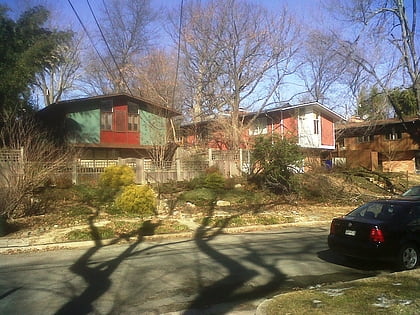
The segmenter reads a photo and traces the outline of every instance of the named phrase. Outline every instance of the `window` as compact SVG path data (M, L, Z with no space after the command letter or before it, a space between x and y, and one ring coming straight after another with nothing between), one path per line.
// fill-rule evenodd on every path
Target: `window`
M112 130L113 114L113 105L112 100L101 101L101 108L100 106L101 116L101 130Z
M314 134L318 134L320 133L319 122L319 114L317 113L315 113L314 126Z
M129 102L128 105L128 130L131 131L138 131L139 129L139 120L138 105L134 103Z
M119 132L123 132L127 131L127 115L125 111L121 110L116 110L115 113L115 131Z
M372 141L374 141L374 135L366 135L358 137L358 143L374 142Z
M257 118L252 125L249 130L249 135L258 135L267 134L268 130L267 129L267 118L265 117L260 117L262 118Z
M393 130L389 133L385 135L386 139L389 140L399 140L403 137L402 136L401 132L397 131L396 133L395 129L391 129Z

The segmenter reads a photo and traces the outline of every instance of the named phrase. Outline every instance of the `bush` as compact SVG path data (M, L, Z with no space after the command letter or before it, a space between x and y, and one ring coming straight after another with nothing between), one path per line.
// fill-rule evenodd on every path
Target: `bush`
M134 172L129 166L123 165L113 166L107 167L100 177L99 181L99 185L100 195L101 199L105 201L113 199L122 188L129 185L134 184L134 180L135 176Z
M155 193L149 186L145 185L129 185L124 188L119 196L115 199L115 207L122 211L126 213L139 215L141 217L145 217L149 216L154 215L156 211L156 207L157 203Z
M191 190L196 189L198 189L204 187L205 177L203 174L192 179L186 183L186 188Z
M214 172L206 175L204 179L204 187L207 188L211 189L218 190L224 189L225 184L225 180L223 176L219 173L218 172Z
M252 167L250 177L250 181L262 187L266 187L277 193L290 193L296 191L298 183L295 178L295 174L299 172L299 168L302 166L303 158L300 147L296 143L289 140L276 137L264 138L266 137L259 137L256 140L252 155Z
M73 190L77 193L76 194L80 201L84 202L88 204L93 204L96 199L97 201L98 195L98 190L96 187L89 185L76 185L78 186L74 186Z
M214 167L211 167L206 169L205 173L192 179L186 184L186 188L191 189L195 189L206 188L216 190L220 190L225 188L225 184L226 180L225 179L218 169L218 168Z
M195 204L200 206L212 204L216 199L216 195L213 190L206 188L199 188L194 190L185 192L178 198L181 200Z

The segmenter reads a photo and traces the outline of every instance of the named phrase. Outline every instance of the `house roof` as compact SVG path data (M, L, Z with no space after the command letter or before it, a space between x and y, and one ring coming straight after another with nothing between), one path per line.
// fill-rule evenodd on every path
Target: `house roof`
M420 122L420 117L410 117L403 120L396 118L383 120L379 120L356 122L351 122L336 124L337 134L341 137L348 137L366 135L380 134L384 132L387 132L392 129L401 131L408 130L417 130Z
M344 121L345 119L344 117L336 113L330 109L318 102L310 102L306 103L295 105L286 104L278 107L267 109L262 111L250 112L242 112L242 116L248 117L258 115L262 115L279 112L292 110L311 106L316 108L319 111L323 113L332 118L333 122ZM211 117L211 118L200 122L183 124L182 127L187 127L192 126L203 125L208 124L218 119L215 117Z
M304 103L295 105L286 104L282 106L268 109L265 110L260 112L260 114L264 114L293 110L308 107L314 107L319 111L331 117L334 122L343 121L345 120L345 118L337 113L333 111L324 105L318 102L306 102L308 103ZM248 113L247 116L250 115L249 116L258 114L258 112L254 112L252 113Z
M96 100L103 100L118 97L123 97L130 101L135 102L139 102L151 107L156 111L163 111L165 114L165 116L172 117L181 115L181 113L170 108L158 105L149 100L137 96L133 96L125 93L118 93L116 94L110 94L102 95L80 98L61 101L52 104L46 107L39 111L41 113L50 111L61 110L71 110L75 105L79 105L83 103L87 103Z
M340 129L363 128L367 128L367 127L371 128L375 127L393 125L405 123L415 123L415 122L420 120L420 118L418 117L410 117L405 119L404 120L404 121L398 118L387 119L383 120L376 120L352 122L346 122L340 123L336 125L336 129Z

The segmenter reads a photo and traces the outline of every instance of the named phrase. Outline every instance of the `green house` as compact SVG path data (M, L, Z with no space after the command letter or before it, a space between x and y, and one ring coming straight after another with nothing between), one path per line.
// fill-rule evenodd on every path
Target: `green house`
M171 109L160 106L142 98L122 93L67 100L54 103L38 112L38 117L57 135L57 139L67 142L80 149L80 158L97 160L123 158L139 158L148 157L151 150L157 146L161 146L172 142L170 127L170 119L181 114Z

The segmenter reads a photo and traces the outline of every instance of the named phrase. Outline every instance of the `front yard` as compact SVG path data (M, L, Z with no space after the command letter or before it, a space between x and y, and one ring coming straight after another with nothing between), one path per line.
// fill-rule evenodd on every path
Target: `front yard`
M260 190L237 179L229 181L222 189L218 188L195 187L190 183L183 183L164 185L154 187L158 200L157 212L152 216L144 217L117 211L111 202L99 201L97 186L75 186L67 188L49 187L40 192L37 200L40 213L11 221L12 228L6 237L15 239L24 238L37 239L41 242L62 242L88 240L96 238L105 239L125 240L138 236L140 232L143 236L182 233L193 233L200 226L219 228L258 227L290 223L321 221L329 221L334 217L342 215L366 201L379 197L390 197L392 194L365 179L334 174L304 174L301 179L301 190L299 194L287 195L276 195L264 190Z

